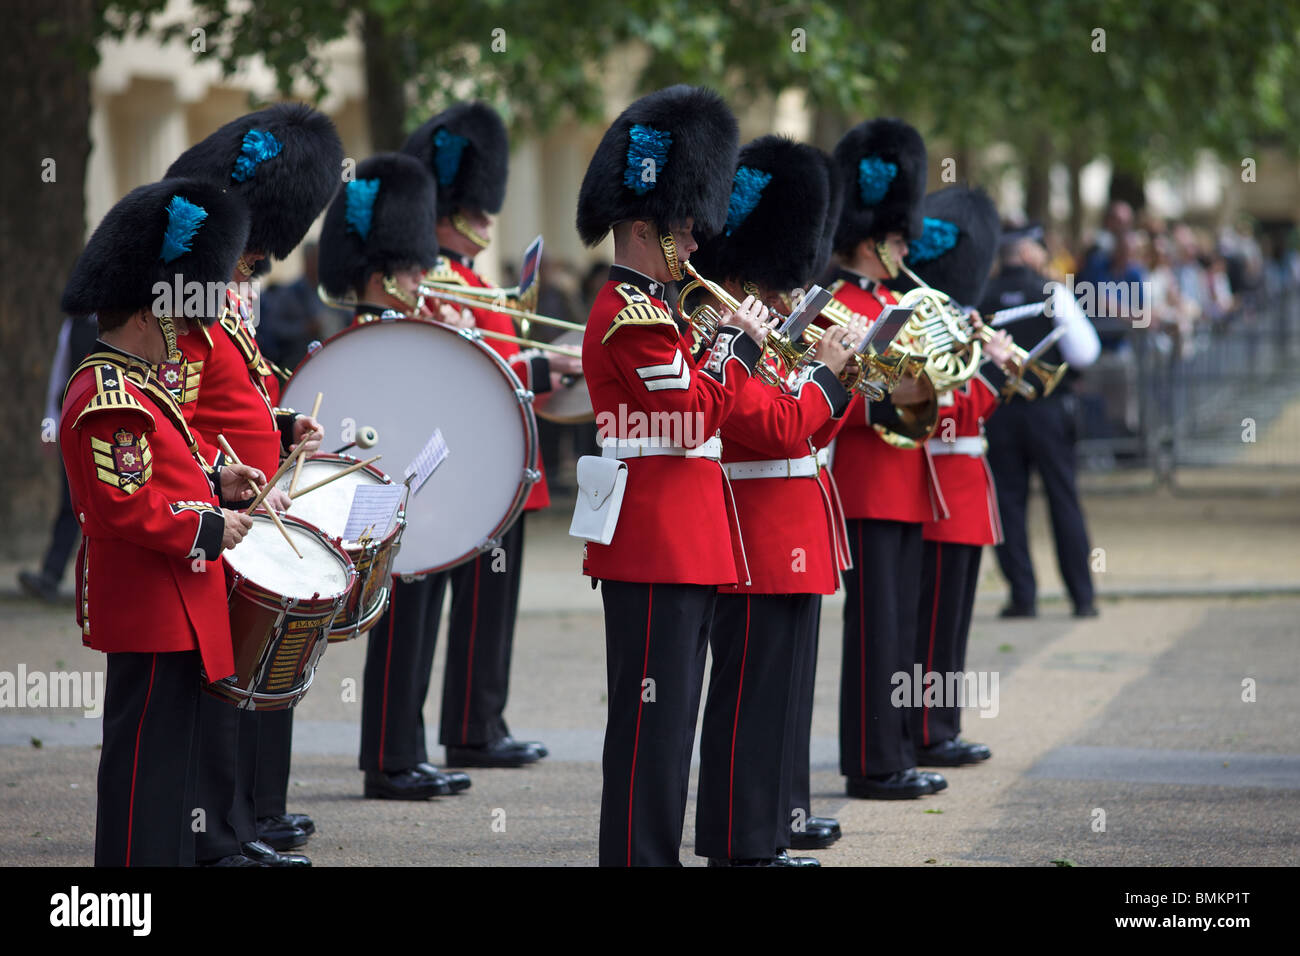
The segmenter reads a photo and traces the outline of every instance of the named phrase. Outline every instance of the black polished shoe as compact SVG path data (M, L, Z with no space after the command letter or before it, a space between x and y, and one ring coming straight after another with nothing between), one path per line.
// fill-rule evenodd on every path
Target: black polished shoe
M452 794L460 793L471 788L471 780L468 774L456 771L444 771L427 762L416 765L416 769L420 772L435 778L442 778L451 789Z
M292 825L301 829L309 836L314 835L316 828L314 822L310 816L306 814L296 813L287 813L282 816Z
M823 849L830 846L841 837L837 827L834 831L831 827L817 824L814 817L806 822L802 831L791 830L788 846L792 849L807 850Z
M811 826L817 826L829 828L833 833L834 836L837 840L842 835L839 821L835 818L824 818L815 816L811 816L806 820L806 825Z
M393 772L365 771L364 794L367 798L413 800L420 800L451 794L451 787L445 778L440 779L423 773L415 768L411 768L401 771Z
M936 766L951 767L977 763L990 758L992 752L986 745L967 742L959 738L953 738L927 748L917 748L916 753L918 766Z
M932 788L932 793L936 793L948 789L948 780L942 775L935 772L917 770L918 775L929 781Z
M1036 618L1036 608L1032 606L1025 606L1013 604L1008 604L1003 607L999 613L999 617L1004 619L1027 618Z
M1092 604L1076 606L1073 611L1073 617L1078 618L1094 618L1099 616L1099 611L1096 606Z
M58 582L49 580L44 574L38 572L20 571L18 577L22 590L32 597L50 603L56 603L58 599Z
M291 823L287 814L257 819L257 839L278 851L290 850L303 845L308 841L309 835L305 830Z
M244 856L260 864L272 867L311 867L311 862L308 857L298 854L281 854L263 842L255 841L242 844L241 850Z
M446 747L447 761L448 766L465 767L518 767L533 763L543 758L547 753L546 748L535 742L518 742L509 737L503 737L488 744L471 747Z
M197 863L201 867L262 867L267 866L267 864L259 862L241 854L237 854L220 858L216 860Z
M933 792L933 787L929 780L923 777L913 767L881 777L848 777L846 783L847 796L871 799L913 799Z
M806 857L789 857L784 850L774 857L733 859L723 858L709 858L707 867L820 867L820 862L816 858Z

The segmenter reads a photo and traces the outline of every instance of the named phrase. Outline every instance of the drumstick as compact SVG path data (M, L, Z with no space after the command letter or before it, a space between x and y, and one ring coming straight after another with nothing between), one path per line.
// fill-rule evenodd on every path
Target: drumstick
M287 534L287 531L273 509L268 507L266 510L275 525L284 537L285 541L300 559L304 557ZM237 464L243 464L228 443L223 435L218 435L218 442L227 458ZM256 494L259 490L252 478L245 478L247 482Z
M290 498L296 498L304 495L349 474L365 467L381 459L383 455L376 455L369 459L357 462L305 488L297 490Z
M251 511L256 508L292 465L302 451L309 437L305 436L293 447L258 495L250 504L247 510Z
M297 485L301 472L303 458L300 454L296 460L293 476L291 480L288 493L292 496ZM314 420L317 418L323 398L323 393L318 392L315 400L310 418Z

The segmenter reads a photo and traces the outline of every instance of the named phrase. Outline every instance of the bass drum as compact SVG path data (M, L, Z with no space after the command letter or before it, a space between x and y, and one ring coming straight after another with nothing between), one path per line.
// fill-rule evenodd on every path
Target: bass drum
M537 417L560 424L580 424L595 421L595 416L584 375L571 376L561 388L540 393L534 401ZM550 344L582 348L584 333L570 330L557 337Z
M438 323L415 320L387 320L353 326L335 335L302 361L284 389L282 403L287 407L310 410L318 392L323 398L318 419L326 433L321 448L329 451L350 444L364 427L374 427L378 440L363 456L383 455L380 466L398 482L437 428L447 445L447 456L420 490L410 496L405 510L406 526L392 570L395 575L421 576L459 565L491 546L517 519L532 486L539 478L536 422L530 393L523 388L507 364L472 331L463 332Z

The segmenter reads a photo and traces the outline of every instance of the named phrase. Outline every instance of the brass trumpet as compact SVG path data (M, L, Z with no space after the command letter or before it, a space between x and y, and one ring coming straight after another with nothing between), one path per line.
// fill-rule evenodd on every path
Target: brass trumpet
M682 268L693 280L682 287L678 297L678 311L685 316L698 339L711 340L721 326L721 315L713 305L706 302L701 303L692 308L685 302L691 294L700 289L707 291L724 307L734 312L742 305L720 285L701 276L688 260ZM769 352L781 360L787 371L793 371L805 363L809 347L803 341L794 341L773 328L764 340L764 351L756 371L762 381L773 386L781 385L782 377L764 360ZM770 310L770 314L784 322L787 317Z

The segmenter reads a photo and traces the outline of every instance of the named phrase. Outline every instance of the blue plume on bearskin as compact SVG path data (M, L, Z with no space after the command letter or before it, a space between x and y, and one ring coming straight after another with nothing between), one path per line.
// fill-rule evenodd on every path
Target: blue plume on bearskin
M444 217L463 209L478 210L489 213L498 213L504 200L508 171L509 143L507 131L499 114L490 106L481 102L466 102L453 105L425 122L408 137L401 151L425 163L437 185L437 207Z
M717 93L704 88L678 85L653 92L630 104L606 131L586 171L579 195L576 222L582 241L589 246L599 243L616 223L632 220L654 220L661 231L669 231L693 219L696 233L707 237L720 232L726 223L738 145L738 125L729 107ZM654 183L643 182L641 158L655 158Z
M164 234L160 258L166 263L170 263L189 251L195 234L208 214L202 207L190 202L180 195L173 195L167 206L168 224Z
M770 293L808 286L827 257L828 220L835 198L829 157L819 149L776 135L767 135L747 144L739 151L739 165L734 176L732 208L737 214L729 217L723 233L700 239L700 246L690 258L704 276L720 281L753 282Z
M319 240L318 279L326 291L336 299L362 293L371 273L389 274L410 267L430 268L437 258L437 186L432 174L424 162L403 153L384 153L370 158L357 165L356 178L337 196L326 213Z

